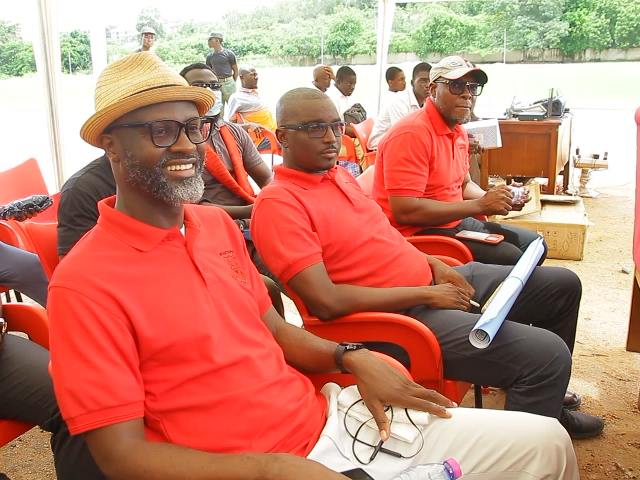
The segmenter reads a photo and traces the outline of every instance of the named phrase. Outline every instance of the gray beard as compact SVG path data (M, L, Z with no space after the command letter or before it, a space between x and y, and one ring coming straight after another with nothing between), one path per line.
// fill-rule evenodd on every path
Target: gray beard
M437 102L433 101L434 104L443 118L447 123L459 124L463 124L468 123L471 119L471 114L461 117L457 117L453 115L445 115L443 112L441 106Z
M180 206L187 203L196 203L201 199L204 192L204 182L202 178L202 174L204 167L204 162L201 156L197 153L190 156L179 154L168 155L164 157L154 166L149 166L142 163L129 151L124 151L124 163L127 179L130 184L143 190L171 206ZM164 167L169 161L178 159L194 159L195 176L183 180L173 181L167 177Z

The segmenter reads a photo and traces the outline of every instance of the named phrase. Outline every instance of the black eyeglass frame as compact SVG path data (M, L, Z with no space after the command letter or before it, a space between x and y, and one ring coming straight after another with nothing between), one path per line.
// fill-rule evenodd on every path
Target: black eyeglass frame
M307 131L308 136L311 138L322 138L326 135L329 128L331 126L333 132L336 137L340 136L345 134L346 130L346 123L342 121L327 123L315 123L295 125L278 126L279 129L284 129L302 131ZM323 128L322 135L312 135L311 130ZM339 130L336 132L336 125Z
M105 129L103 133L109 133L113 130L120 128L134 128L147 127L149 135L154 145L159 148L168 148L174 145L178 140L180 136L180 132L184 131L190 142L196 145L206 142L210 137L213 127L213 121L212 117L206 117L193 117L183 122L173 119L160 119L147 122L135 122L110 126ZM153 130L153 126L160 122L170 122L180 125L172 142L166 144L159 144L154 137ZM203 140L194 141L191 137L187 128L188 124L195 120L200 120L202 123L199 129L200 130ZM209 128L205 129L208 124Z
M217 91L221 90L222 84L223 83L217 82L196 82L190 85L193 86L203 88L208 88L214 91Z
M436 83L443 83L449 85L449 92L454 95L461 95L465 90L468 86L470 95L475 96L480 96L482 92L484 85L479 83L471 82L467 82L463 80L438 79L433 82Z

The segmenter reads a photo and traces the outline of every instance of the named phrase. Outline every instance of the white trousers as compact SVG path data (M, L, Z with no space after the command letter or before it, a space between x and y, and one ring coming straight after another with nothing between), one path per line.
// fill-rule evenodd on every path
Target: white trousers
M423 431L424 446L414 458L400 459L380 452L373 462L366 466L359 463L352 453L353 440L344 429L344 414L338 411L336 396L339 389L335 388L328 396L327 422L318 442L307 458L318 462L337 472L342 472L356 468L362 468L376 480L385 480L413 465L431 463L440 463L449 458L455 458L461 466L464 479L491 480L574 480L579 479L579 471L573 447L569 435L556 419L520 412L487 409L455 408L449 410L453 418L446 419L432 416ZM392 438L383 445L391 450L403 452L408 445ZM368 461L372 450L357 446L356 451L361 460ZM328 393L326 385L322 392Z

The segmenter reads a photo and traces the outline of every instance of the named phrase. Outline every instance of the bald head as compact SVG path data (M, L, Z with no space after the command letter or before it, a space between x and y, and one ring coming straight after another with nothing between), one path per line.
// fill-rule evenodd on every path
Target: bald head
M308 109L308 102L312 102L316 101L325 100L331 101L328 96L318 90L310 88L296 88L284 94L279 100L276 107L276 120L278 125L291 125L305 122L300 117L300 112L305 111L313 113L313 109Z
M325 92L329 88L331 84L331 80L335 78L332 71L331 67L324 65L317 65L313 71L313 85L317 88L322 92Z
M258 75L256 70L253 66L245 64L240 66L238 70L241 82L242 88L253 89L257 88L258 84Z

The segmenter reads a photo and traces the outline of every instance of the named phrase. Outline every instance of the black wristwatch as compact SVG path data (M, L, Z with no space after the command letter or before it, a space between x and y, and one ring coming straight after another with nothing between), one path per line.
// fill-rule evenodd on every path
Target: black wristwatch
M342 373L350 373L344 366L342 362L342 358L344 354L348 351L353 351L362 349L366 348L363 344L359 343L339 343L334 353L335 364Z

